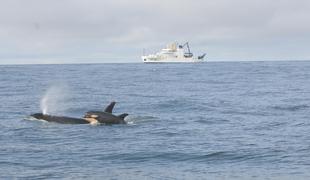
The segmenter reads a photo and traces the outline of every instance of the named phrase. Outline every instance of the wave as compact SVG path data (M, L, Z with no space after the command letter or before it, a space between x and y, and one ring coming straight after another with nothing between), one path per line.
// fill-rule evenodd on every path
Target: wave
M127 117L126 116L125 121L129 124L135 124L143 122L146 122L158 120L159 118L152 116L147 116L135 115L137 116L133 115L131 115Z
M282 105L272 106L271 108L275 110L286 111L293 111L291 112L302 110L309 109L310 106L305 104L301 104L303 105Z
M187 162L194 163L192 162L200 163L213 162L211 163L236 162L240 162L249 160L253 159L254 160L260 160L263 158L273 157L273 154L268 155L266 154L258 154L247 152L240 152L220 151L215 152L203 153L194 153L172 152L141 152L129 153L111 154L107 154L103 156L101 155L92 155L94 156L98 156L99 159L110 160L118 162L134 163L141 162L161 162L161 163L165 162L169 163L170 162Z
M222 118L208 117L199 116L195 118L197 118L197 120L195 120L195 122L203 124L217 124L226 123L230 122L230 120Z

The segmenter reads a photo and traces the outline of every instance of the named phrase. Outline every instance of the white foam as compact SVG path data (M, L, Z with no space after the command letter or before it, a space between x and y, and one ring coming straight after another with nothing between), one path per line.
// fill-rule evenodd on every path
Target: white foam
M89 123L91 124L90 125L96 126L101 124L97 121L93 121Z

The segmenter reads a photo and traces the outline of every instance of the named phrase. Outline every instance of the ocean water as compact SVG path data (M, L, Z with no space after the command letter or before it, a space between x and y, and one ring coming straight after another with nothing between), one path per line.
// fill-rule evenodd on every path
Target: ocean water
M68 65L4 65L0 67L0 179L230 179L288 179L310 179L310 62L225 62L219 63L210 62L201 64L90 64ZM87 110L102 110L111 101L116 101L115 114L129 113L126 125L99 126L91 125L64 125L35 120L28 116L32 113L45 111L51 114L81 117Z

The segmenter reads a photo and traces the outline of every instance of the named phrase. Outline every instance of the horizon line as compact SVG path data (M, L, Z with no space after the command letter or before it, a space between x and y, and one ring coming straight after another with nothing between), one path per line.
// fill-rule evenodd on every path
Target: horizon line
M17 65L80 65L78 64L82 65L101 64L147 64L142 62L135 62L67 62L61 63L57 62L53 63L49 62L50 63L4 63L0 63L0 66ZM194 64L209 63L213 63L232 62L299 62L310 61L310 59L297 59L293 60L289 59L275 59L271 60L272 59L268 60L207 60L202 62L196 63L157 63L160 64ZM158 64L156 63L151 63L154 64Z

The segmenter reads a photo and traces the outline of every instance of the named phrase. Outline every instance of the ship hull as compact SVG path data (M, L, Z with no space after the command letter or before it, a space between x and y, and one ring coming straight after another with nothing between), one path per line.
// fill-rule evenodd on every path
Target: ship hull
M159 59L150 59L143 57L142 58L143 62L146 63L200 63L205 61L193 58L177 58L163 59L157 60Z

